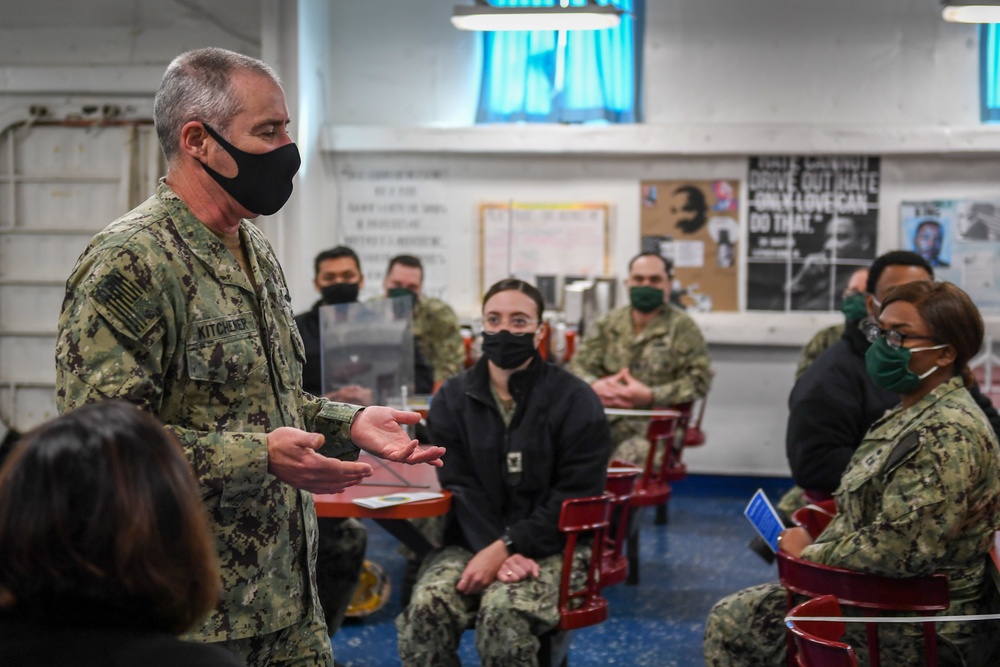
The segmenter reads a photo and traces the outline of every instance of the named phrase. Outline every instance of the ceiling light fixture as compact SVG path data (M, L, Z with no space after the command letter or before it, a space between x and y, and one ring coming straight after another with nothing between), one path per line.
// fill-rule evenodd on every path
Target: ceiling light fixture
M483 31L579 30L597 30L618 27L623 10L608 4L602 6L589 2L582 6L520 7L499 7L483 4L469 6L455 5L451 21L456 28L464 30Z
M1000 0L970 0L964 2L944 0L943 4L942 15L945 21L961 23L1000 23Z

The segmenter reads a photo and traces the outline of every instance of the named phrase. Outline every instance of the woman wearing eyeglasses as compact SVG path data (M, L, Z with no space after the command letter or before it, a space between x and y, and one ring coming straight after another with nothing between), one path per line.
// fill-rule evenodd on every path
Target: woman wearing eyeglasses
M983 413L965 388L974 382L967 363L981 348L984 326L978 311L965 292L951 284L920 281L902 285L889 292L868 335L873 344L866 354L866 369L876 384L901 395L901 403L874 423L852 459L835 494L838 514L814 542L803 528L786 529L779 539L780 548L791 555L817 563L888 576L906 577L943 573L949 577L950 601L949 616L1000 612L997 590L988 571L988 554L1000 516L1000 446ZM709 616L705 640L706 665L786 665L784 625L785 593L779 584L766 584L733 595L719 602ZM995 622L938 622L940 665L994 665ZM886 625L880 633L882 656L892 656L891 665L923 664L919 624ZM845 640L866 656L864 630L851 624Z
M457 649L464 629L476 626L476 645L484 665L537 665L538 636L555 626L559 619L557 606L563 543L557 524L564 499L602 494L611 440L601 401L585 382L540 358L537 348L543 337L543 298L536 288L518 279L504 279L491 287L483 301L483 356L474 367L447 381L432 401L428 418L433 441L449 449L439 474L441 485L453 492L452 509L446 519L442 549L432 553L422 567L409 605L396 621L403 667L433 664L459 664Z

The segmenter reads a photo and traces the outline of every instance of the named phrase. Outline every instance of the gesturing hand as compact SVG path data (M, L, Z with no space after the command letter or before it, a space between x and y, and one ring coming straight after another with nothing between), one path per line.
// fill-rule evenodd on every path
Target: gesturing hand
M324 456L316 452L324 443L324 437L319 434L311 433L292 427L281 427L267 434L268 460L268 472L293 487L319 494L339 493L349 487L357 484L372 474L371 466L365 463L342 461Z
M416 424L420 419L420 414L413 412L404 412L381 406L372 406L366 408L358 414L351 427L351 439L360 448L374 455L390 460L409 464L426 463L439 467L443 464L440 458L445 452L444 447L432 446L422 447L403 430L402 424Z

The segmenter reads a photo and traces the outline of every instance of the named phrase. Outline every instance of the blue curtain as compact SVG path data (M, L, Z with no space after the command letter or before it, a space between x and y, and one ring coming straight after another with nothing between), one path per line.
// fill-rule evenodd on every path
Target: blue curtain
M983 122L1000 122L1000 34L998 30L999 24L985 24L980 27L980 76L981 118Z
M525 122L574 123L596 122L633 123L638 121L641 41L641 17L643 0L598 0L598 5L612 4L626 11L618 28L592 31L538 32L518 31L484 32L483 71L476 123ZM492 0L491 4L498 6L552 6L555 0ZM584 5L586 0L570 0L570 5Z

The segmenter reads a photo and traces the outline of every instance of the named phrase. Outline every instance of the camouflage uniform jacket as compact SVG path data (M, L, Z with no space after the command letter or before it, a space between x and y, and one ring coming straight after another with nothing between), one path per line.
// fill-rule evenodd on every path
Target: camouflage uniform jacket
M456 313L449 305L438 299L422 295L414 312L413 325L414 338L422 355L434 370L434 382L442 382L464 370L465 358L465 349Z
M311 494L294 489L268 474L267 433L281 426L294 426L325 435L332 454L354 459L358 452L349 439L349 424L357 408L315 398L301 391L302 343L294 324L285 279L268 242L258 229L244 220L239 232L256 289L223 243L202 223L164 182L154 196L98 234L80 257L67 283L56 346L57 404L61 413L87 402L113 397L125 399L151 411L174 432L190 459L213 525L223 583L220 603L192 637L211 641L265 634L290 625L316 609L314 578L316 515Z
M835 495L839 513L817 540L801 552L805 560L890 576L921 576L939 572L948 575L951 598L950 614L984 613L984 581L989 551L996 527L1000 524L1000 449L995 433L958 377L940 385L908 410L897 407L875 422L847 468ZM949 624L943 635L961 630Z
M649 386L653 394L653 405L663 407L694 400L708 393L711 381L710 360L707 345L696 323L681 310L666 304L638 336L633 333L632 306L626 306L612 311L596 323L570 361L569 370L589 383L627 367L633 377ZM644 434L648 420L618 418L610 421L619 422L613 430L613 436L618 443L626 430L635 435Z
M795 379L798 380L809 366L813 363L820 354L840 340L845 330L845 323L840 323L823 329L816 333L810 340L803 349L796 371Z

